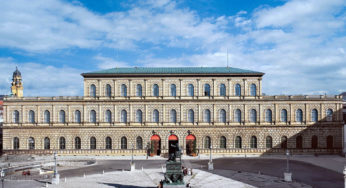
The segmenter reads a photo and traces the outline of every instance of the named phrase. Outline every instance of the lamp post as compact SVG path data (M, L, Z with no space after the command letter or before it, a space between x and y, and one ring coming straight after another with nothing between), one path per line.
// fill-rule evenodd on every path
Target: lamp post
M57 184L55 185L59 184L60 175L59 174L57 168L57 153L55 150L54 155L54 159L55 163L54 168L54 174L52 180L52 184Z
M292 174L289 169L289 157L290 153L288 149L286 151L287 160L286 161L286 172L284 172L284 180L287 182L291 182L292 180Z
M212 148L211 144L209 148L210 152L210 159L208 163L208 170L211 170L209 171L214 170L212 159Z
M132 144L131 153L131 158L130 169L131 173L133 171L135 171L135 167L134 158L133 159L134 155L133 157L134 144Z
M5 173L3 169L4 168L1 168L0 177L1 175L2 188L4 188L4 183Z

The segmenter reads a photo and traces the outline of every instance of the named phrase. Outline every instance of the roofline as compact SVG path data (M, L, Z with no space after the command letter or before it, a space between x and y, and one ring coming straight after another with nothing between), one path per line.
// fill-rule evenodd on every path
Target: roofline
M193 76L206 77L214 76L219 77L228 76L232 77L241 76L261 77L266 73L259 72L256 72L252 73L189 73L172 73L168 74L156 73L144 74L140 73L136 74L134 73L130 74L126 73L82 73L81 76L85 77L83 78L103 77L150 77L177 77L175 76L189 77Z

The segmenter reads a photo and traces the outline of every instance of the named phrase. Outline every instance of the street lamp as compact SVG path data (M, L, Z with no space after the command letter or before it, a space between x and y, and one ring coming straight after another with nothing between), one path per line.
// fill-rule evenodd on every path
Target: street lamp
M290 154L288 149L286 150L287 162L287 166L286 169L288 173L289 171L289 156Z
M212 159L212 148L211 144L209 148L210 152L210 159L208 165L208 170L211 170L209 171L214 170Z
M291 182L292 180L292 174L289 169L289 157L290 153L288 149L286 151L287 160L286 161L286 172L284 172L284 180L287 182Z
M1 172L0 173L2 184L2 188L4 188L4 183L5 173L3 169L4 168L1 168Z

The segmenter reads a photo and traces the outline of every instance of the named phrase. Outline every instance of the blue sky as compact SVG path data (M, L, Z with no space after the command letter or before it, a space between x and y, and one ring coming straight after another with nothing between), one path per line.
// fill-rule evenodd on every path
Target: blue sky
M346 2L342 0L294 0L290 1L278 0L230 0L226 1L188 0L156 0L140 1L106 0L102 1L86 0L77 1L57 0L13 0L9 1L0 1L0 94L10 94L10 85L12 73L17 65L22 73L24 81L24 96L49 96L82 95L83 87L81 73L114 67L137 66L227 66L227 49L229 50L229 66L259 71L266 73L263 79L263 92L270 95L287 94L338 94L346 90Z

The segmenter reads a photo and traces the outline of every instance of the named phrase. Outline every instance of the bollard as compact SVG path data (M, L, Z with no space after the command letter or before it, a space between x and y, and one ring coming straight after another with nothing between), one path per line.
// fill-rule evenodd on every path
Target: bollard
M105 173L103 169L102 174L104 174Z
M48 187L48 182L46 182L45 187Z
M86 176L84 172L83 178L86 178Z
M65 184L67 181L66 176L64 179Z
M142 167L142 171L144 171L143 165Z

